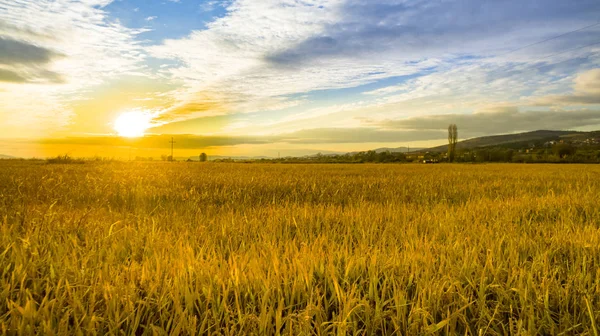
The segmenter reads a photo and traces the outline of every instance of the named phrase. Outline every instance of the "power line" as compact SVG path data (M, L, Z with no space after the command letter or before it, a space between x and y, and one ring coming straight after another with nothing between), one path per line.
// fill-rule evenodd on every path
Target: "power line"
M586 48L592 46L596 45L600 45L600 40L592 43L582 46L572 48L556 53L545 56L537 59L538 62L542 60L561 55L569 52L578 50ZM550 64L545 64L534 66L533 65L522 69L519 71L526 72L536 70L538 70L555 65L557 65L568 61L570 60L562 60L564 61L557 62ZM504 69L497 69L488 72L487 74L493 76L501 72L508 71ZM505 77L507 76L502 76L493 79L494 81Z
M173 136L170 142L171 146L171 161L175 161L173 155L174 145L176 142L175 143Z
M518 51L525 49L529 47L541 44L561 37L590 28L596 26L600 25L600 22L597 22L597 23L580 28L572 31L566 32L562 34L540 41L529 44L510 51L506 53L496 56L497 57L504 56L512 53Z
M600 21L593 24L570 31L564 33L556 36L552 37L539 41L514 49L502 54L497 55L490 59L502 57L521 50L550 41L574 33L600 25ZM470 69L471 71L484 66L486 64L479 64L474 66L474 68ZM541 59L547 58L555 55L550 55L552 56L547 56Z
M543 57L537 60L540 60L556 56L572 51L581 49L595 45L596 45L600 44L600 41L596 41L596 42L582 46L569 49L563 51Z
M495 56L495 58L504 56L517 51L552 40L599 25L600 25L600 22L590 25L571 31L540 41L515 49L501 55ZM565 53L600 44L600 40L592 43L577 47L572 48L556 53L551 54L537 59L538 61L561 55ZM538 70L550 66L555 65L553 64L543 64L545 65L529 67L528 69L522 69L525 71ZM506 71L505 69L496 69L488 72L488 75L493 75L499 72ZM472 71L482 67L486 64L478 64L472 68L467 71ZM557 64L564 63L564 61L556 63ZM493 79L496 80L501 79L502 77Z

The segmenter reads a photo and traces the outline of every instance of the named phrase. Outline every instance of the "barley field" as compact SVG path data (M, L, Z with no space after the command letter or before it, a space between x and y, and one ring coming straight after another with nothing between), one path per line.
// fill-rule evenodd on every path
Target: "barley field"
M600 323L600 165L528 165L506 164L472 165L301 165L201 163L110 163L60 164L20 161L0 161L0 330L1 334L246 335L599 335Z

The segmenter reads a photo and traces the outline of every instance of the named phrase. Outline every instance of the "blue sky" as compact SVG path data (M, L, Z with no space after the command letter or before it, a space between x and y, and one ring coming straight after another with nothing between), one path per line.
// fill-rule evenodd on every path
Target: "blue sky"
M364 149L382 146L443 143L445 123L459 123L462 138L484 135L553 128L570 129L600 129L600 3L596 0L511 0L493 1L471 0L243 0L212 1L184 0L0 0L0 98L6 103L0 109L0 132L8 138L78 137L115 134L114 121L125 113L139 113L150 128L146 133L191 133L211 138L264 139L266 144L240 140L222 150L240 153ZM218 150L209 140L206 147Z
M202 30L207 28L206 25L217 18L225 16L227 12L225 7L230 3L226 1L174 1L170 0L156 1L134 0L130 1L126 0L118 0L109 4L104 8L110 17L118 20L124 25L130 27L147 28L151 30L139 36L143 39L151 40L151 43L156 43L166 39L186 37L192 30Z

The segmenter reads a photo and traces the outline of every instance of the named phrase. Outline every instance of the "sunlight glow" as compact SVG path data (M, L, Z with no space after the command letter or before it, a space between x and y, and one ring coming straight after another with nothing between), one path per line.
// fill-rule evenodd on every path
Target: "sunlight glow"
M144 136L144 132L151 127L150 120L151 120L151 116L141 111L130 111L121 114L115 121L113 125L114 130L118 133L119 136L126 137L139 137Z

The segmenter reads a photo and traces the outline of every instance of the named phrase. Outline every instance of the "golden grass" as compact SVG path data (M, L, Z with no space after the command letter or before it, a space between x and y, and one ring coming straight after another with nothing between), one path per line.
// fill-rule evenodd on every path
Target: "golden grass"
M0 329L1 333L44 334L286 334L293 335L322 334L385 334L406 335L429 334L492 335L575 334L597 335L600 322L600 166L566 165L266 165L175 163L90 163L83 165L52 165L28 162L0 162Z

